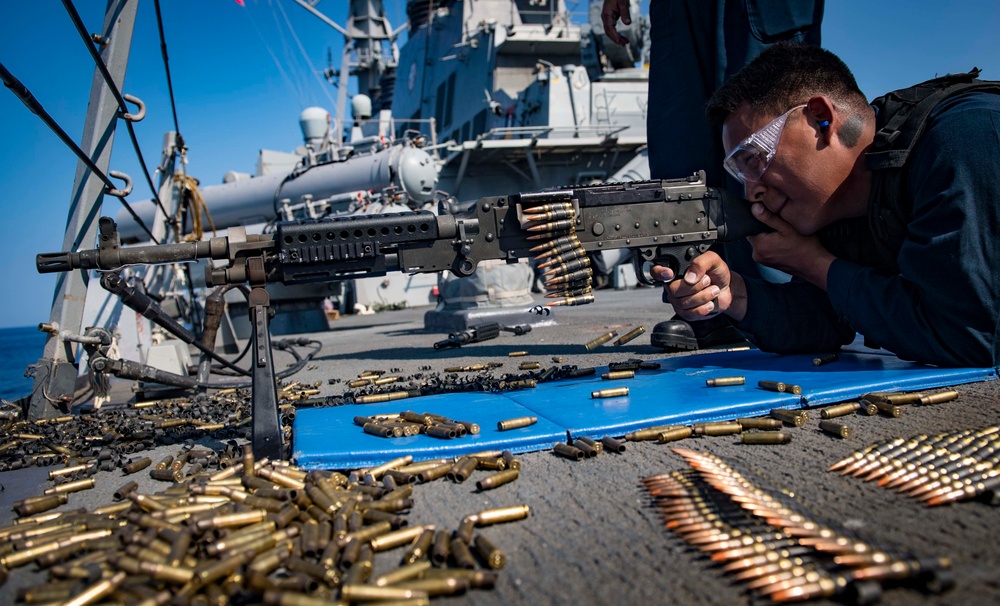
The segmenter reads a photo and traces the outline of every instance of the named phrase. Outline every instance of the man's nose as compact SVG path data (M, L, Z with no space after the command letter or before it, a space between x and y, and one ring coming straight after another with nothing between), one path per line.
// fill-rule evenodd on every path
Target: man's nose
M760 181L755 181L747 180L745 183L745 194L748 201L755 202L759 202L763 203L764 196L768 188Z

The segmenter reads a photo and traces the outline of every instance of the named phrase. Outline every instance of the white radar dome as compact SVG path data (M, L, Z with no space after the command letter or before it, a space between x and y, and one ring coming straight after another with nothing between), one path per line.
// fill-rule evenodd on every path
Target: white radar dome
M322 139L326 134L331 121L331 117L328 111L320 107L309 107L301 112L299 120L304 139L307 143L313 140Z
M372 101L369 96L362 94L358 94L353 96L351 103L352 115L355 121L369 119L372 115Z

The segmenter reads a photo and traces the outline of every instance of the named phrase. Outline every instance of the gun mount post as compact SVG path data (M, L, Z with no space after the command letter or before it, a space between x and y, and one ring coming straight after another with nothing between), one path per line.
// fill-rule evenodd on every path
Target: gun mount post
M251 285L249 300L249 310L252 333L253 366L252 373L252 433L251 444L255 457L267 457L273 460L283 459L282 437L279 420L275 376L268 324L272 311L269 301L269 296L265 288L263 255L248 258L247 262Z

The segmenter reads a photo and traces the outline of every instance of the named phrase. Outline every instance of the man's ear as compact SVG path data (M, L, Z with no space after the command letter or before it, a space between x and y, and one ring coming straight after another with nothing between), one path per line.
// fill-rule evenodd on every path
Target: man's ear
M822 95L817 95L812 97L807 101L806 108L810 122L818 132L825 144L829 145L832 139L833 133L837 132L840 126L839 122L840 118L831 99Z

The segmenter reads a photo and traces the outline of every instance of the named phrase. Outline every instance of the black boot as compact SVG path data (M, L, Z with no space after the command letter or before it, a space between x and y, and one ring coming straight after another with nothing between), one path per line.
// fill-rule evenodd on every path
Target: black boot
M746 341L740 332L734 328L728 319L720 315L703 321L689 322L675 315L671 320L661 322L655 325L651 334L650 341L652 345L668 351L679 350L693 350L746 344Z

